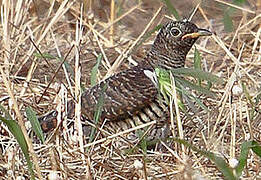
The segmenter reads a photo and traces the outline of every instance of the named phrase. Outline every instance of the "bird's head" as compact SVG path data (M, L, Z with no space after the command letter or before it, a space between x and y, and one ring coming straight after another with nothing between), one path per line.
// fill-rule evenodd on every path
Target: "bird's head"
M157 66L168 69L173 68L183 67L184 65L186 56L189 51L197 39L201 36L208 36L212 34L211 32L205 29L198 28L195 24L192 23L187 20L181 21L173 21L169 22L162 27L157 35L150 52L148 55L152 57L151 61L156 61L151 63L155 66Z

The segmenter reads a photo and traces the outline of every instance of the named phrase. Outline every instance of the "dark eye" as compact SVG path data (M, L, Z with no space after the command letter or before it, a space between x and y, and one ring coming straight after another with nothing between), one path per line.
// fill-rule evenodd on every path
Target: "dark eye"
M177 36L181 34L181 31L177 28L175 27L170 30L172 31L170 31L172 36Z

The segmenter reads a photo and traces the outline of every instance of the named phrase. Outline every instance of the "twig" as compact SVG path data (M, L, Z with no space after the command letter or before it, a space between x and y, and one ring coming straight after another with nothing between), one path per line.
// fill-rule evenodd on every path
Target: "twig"
M39 104L42 98L45 94L53 81L59 71L63 65L69 55L72 50L74 46L75 45L71 46L70 50L69 51L64 59L59 66L55 72L55 73L48 84L41 96L39 100L38 99L37 104Z

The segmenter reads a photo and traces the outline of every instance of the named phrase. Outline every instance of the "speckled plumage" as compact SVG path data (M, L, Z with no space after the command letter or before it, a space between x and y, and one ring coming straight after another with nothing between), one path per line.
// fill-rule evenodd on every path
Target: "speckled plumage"
M139 65L118 73L110 77L91 88L85 91L82 95L82 115L91 121L94 119L94 114L96 109L96 105L101 94L103 86L106 84L107 87L103 93L104 100L100 123L102 123L106 118L108 126L109 126L117 130L124 130L134 126L154 120L157 120L158 124L158 129L163 132L162 127L168 125L168 106L158 98L158 93L156 81L152 76L155 68L158 67L168 69L184 67L186 56L189 51L199 36L208 35L212 34L209 31L200 29L194 24L188 21L171 21L162 27L157 36L148 54L139 64ZM156 136L163 136L156 133L153 134ZM45 122L43 117L41 122Z

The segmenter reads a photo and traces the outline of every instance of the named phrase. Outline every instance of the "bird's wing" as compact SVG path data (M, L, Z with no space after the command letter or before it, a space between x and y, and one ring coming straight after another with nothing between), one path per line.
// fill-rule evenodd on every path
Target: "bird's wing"
M155 73L151 67L141 67L137 66L121 72L110 77L93 87L89 89L82 94L82 112L89 120L93 120L95 111L97 110L97 106L99 99L101 99L102 109L101 119L109 119L110 121L127 118L131 116L136 114L139 110L145 107L154 100L157 96L158 92L156 82Z

